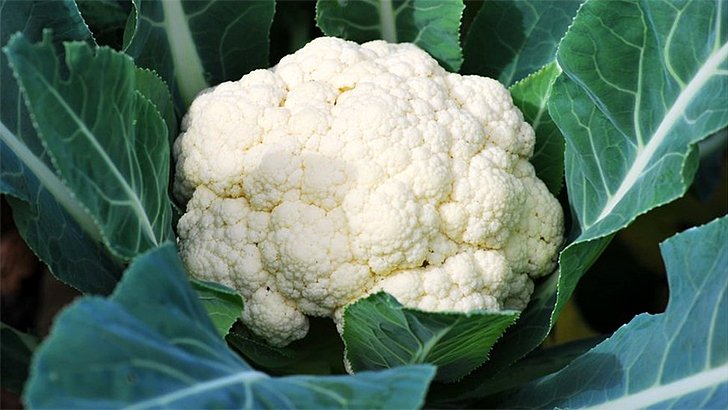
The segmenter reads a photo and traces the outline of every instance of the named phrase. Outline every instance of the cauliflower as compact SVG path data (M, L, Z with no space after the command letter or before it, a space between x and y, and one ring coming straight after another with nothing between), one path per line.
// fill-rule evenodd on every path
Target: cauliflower
M282 346L307 335L307 315L340 318L345 305L378 291L388 292L406 306L431 311L454 311L523 309L533 290L532 279L552 272L563 235L563 211L528 162L534 148L534 132L513 103L507 90L494 79L449 73L417 46L373 41L362 45L326 36L314 40L269 70L255 70L237 81L223 83L200 94L191 105L173 149L176 159L175 196L189 203L178 225L180 254L193 277L216 281L236 289L245 300L242 322L273 345Z

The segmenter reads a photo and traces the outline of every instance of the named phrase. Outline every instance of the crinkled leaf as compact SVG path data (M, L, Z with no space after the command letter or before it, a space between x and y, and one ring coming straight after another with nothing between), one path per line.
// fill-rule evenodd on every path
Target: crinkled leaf
M305 338L295 341L286 347L278 347L270 346L266 341L254 334L247 328L239 324L233 327L226 339L228 343L241 353L248 361L258 368L272 374L280 375L297 374L334 374L345 373L343 362L344 354L343 343L332 320L328 318L320 318L310 317L309 322L309 331Z
M274 0L223 1L205 2L186 0L134 0L133 22L127 28L124 51L133 57L138 65L155 70L170 87L180 113L184 112L199 91L224 81L237 80L253 69L266 67L268 63L269 32L274 10Z
M4 323L0 323L0 339L2 342L0 345L0 379L2 382L2 388L13 392L20 393L27 378L32 355L38 344L38 340L33 336L21 332L9 326Z
M136 68L130 58L107 48L91 49L86 43L65 43L68 75L63 74L60 61L54 51L50 33L46 33L42 42L34 45L20 35L14 36L6 48L10 63L21 85L39 135L60 176L100 230L102 239L111 251L123 258L130 258L172 237L170 204L166 194L169 171L169 147L166 127L154 105L136 89Z
M534 129L536 136L536 142L533 156L530 161L534 166L537 175L547 186L554 195L558 194L563 184L563 167L564 139L548 113L547 104L553 82L560 73L559 66L555 62L549 64L538 71L510 87L510 91L515 105L521 110L526 120Z
M273 378L253 369L227 348L186 279L183 267L173 245L167 244L141 256L132 264L112 296L107 299L87 297L75 303L57 318L51 334L38 351L33 363L25 397L26 404L34 408L287 408L415 408L420 406L435 369L430 366L410 366L379 372L367 372L352 376L297 376Z
M508 86L515 83L554 60L558 44L579 8L581 0L502 0L485 2L471 24L464 45L464 60L462 72L466 74L476 74L498 79L502 83Z
M54 169L33 126L24 103L23 98L5 53L0 53L0 81L3 95L0 101L0 156L0 191L8 195L8 201L12 207L15 223L24 239L57 278L85 292L109 294L121 275L121 270L107 253L100 241L101 235L90 217L54 173ZM31 41L40 41L43 28L53 29L57 34L54 39L53 48L58 52L62 51L61 41L82 40L93 42L91 35L80 16L73 1L54 1L3 1L0 5L0 43L4 45L9 41L11 35L19 31Z
M235 322L240 317L243 307L243 301L239 294L234 290L213 282L202 281L194 279L190 282L198 295L198 297L208 314L219 334L223 337L225 337Z
M728 286L728 218L724 217L702 227L691 229L665 241L661 247L667 270L671 296L666 311L658 315L642 314L615 332L613 336L579 358L562 370L523 387L506 407L542 408L546 407L577 408L591 407L610 408L728 408Z
M429 0L366 0L358 1L336 0L318 0L316 7L316 23L326 35L340 37L361 43L372 40L383 39L390 43L411 42L425 50L450 71L458 71L462 62L462 52L460 47L459 34L460 20L464 7L462 0L437 1Z
M346 348L346 358L354 371L387 368L409 364L430 363L438 366L437 380L453 381L461 378L485 361L492 346L503 333L518 317L518 311L477 311L466 313L445 312L427 312L403 307L395 298L385 293L377 293L352 304L345 309L343 337Z

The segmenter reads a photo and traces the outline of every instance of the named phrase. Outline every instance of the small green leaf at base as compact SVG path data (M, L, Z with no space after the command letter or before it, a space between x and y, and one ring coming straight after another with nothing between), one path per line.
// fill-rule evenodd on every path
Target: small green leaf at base
M213 282L203 281L192 279L191 283L198 296L219 334L223 337L227 335L233 325L240 316L243 308L243 301L239 294L234 290L219 284Z
M353 371L388 368L410 364L429 363L438 366L437 380L452 382L462 378L485 361L492 346L518 316L517 311L476 311L467 313L447 312L428 312L403 307L394 297L385 293L377 293L347 306L345 311L343 337L346 348L346 357Z

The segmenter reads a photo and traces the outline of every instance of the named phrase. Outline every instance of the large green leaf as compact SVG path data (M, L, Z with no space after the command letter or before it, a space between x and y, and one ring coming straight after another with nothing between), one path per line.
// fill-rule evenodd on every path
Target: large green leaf
M542 341L582 275L599 255L614 233L626 226L639 215L683 195L691 181L697 161L693 144L728 124L728 77L724 74L728 64L728 29L719 23L728 19L728 9L723 2L694 0L675 5L668 2L589 1L582 6L569 31L559 46L558 61L564 71L553 86L548 104L549 112L566 139L565 163L567 187L572 208L576 218L575 230L569 245L561 253L558 284L549 288L556 296L550 321L526 322L522 326L543 330L541 337L509 345L514 359Z
M90 217L56 175L46 151L37 135L5 53L0 53L0 83L2 87L2 98L0 102L0 191L6 194L13 211L13 218L23 238L57 278L85 292L110 294L122 271L104 249L99 230ZM61 41L83 40L92 42L91 35L80 16L73 1L53 1L0 1L0 44L6 44L14 32L20 32L31 41L40 41L43 28L51 28L57 33L53 45L58 52L62 51Z
M50 34L46 33L42 42L34 45L21 35L14 36L5 50L26 99L39 135L62 180L73 191L73 196L92 217L106 246L115 254L128 259L172 237L170 204L167 195L169 168L169 151L167 129L155 106L136 89L136 68L130 58L105 47L94 50L84 43L65 43L67 68L62 65L54 50Z
M553 62L510 87L510 91L515 105L521 110L526 120L534 129L536 136L536 142L533 156L530 161L534 166L537 175L547 186L554 195L558 194L563 184L563 167L564 139L548 113L547 104L553 83L561 71L556 63Z
M297 376L273 378L251 368L225 345L187 281L181 261L171 243L140 256L132 265L110 299L86 296L59 315L49 337L39 349L33 362L25 396L26 403L33 408L298 408L415 408L422 404L425 391L435 371L432 366L410 366L379 372L366 372L352 376Z
M11 391L18 393L22 392L23 387L28 376L28 370L32 355L38 344L38 340L33 336L20 332L4 323L0 323L0 339L2 342L0 345L0 383L2 388Z
M579 8L581 0L502 0L489 1L482 5L471 25L464 43L464 60L462 72L466 74L475 74L495 78L507 86L520 80L554 60L558 44Z
M568 239L569 245L561 252L558 275L537 287L535 298L495 348L490 362L460 386L459 395L477 397L495 373L527 354L544 340L580 278L601 253L616 232L625 227L638 216L683 194L692 179L698 159L692 145L728 123L728 26L720 23L728 19L728 9L724 2L695 0L681 2L591 1L582 6L571 27L559 46L558 61L563 71L553 85L548 103L549 113L566 139L565 161L567 188L575 219L574 231Z
M667 270L671 296L666 311L658 315L641 314L616 332L613 336L585 354L560 371L523 387L511 402L504 403L505 407L549 408L553 407L570 408L598 407L605 408L728 408L728 281L728 218L724 217L702 227L691 229L664 242L661 247Z
M133 0L135 10L133 22L127 28L124 51L133 57L138 65L154 70L159 73L172 90L180 112L184 112L199 91L224 81L237 80L253 69L266 67L268 63L268 37L274 11L274 0L222 1L205 2L188 0Z
M427 312L403 307L395 298L385 293L377 293L352 304L345 309L343 337L345 343L347 360L354 371L387 368L409 364L430 363L438 366L437 380L454 381L463 377L485 361L492 346L503 333L518 317L518 311L477 311L466 313L444 312Z
M233 325L240 316L243 309L243 301L239 294L234 290L217 283L192 279L191 283L204 307L218 332L223 338L227 335Z
M567 187L580 232L578 236L562 253L558 296L554 318L571 294L584 270L581 266L594 241L600 241L631 223L637 216L683 195L692 180L697 162L693 144L728 124L728 24L728 6L722 1L693 0L680 2L591 1L585 4L559 47L558 60L564 72L554 84L548 110L566 138L565 164Z
M318 0L316 7L316 23L326 35L340 37L361 43L373 40L382 39L390 43L411 42L425 50L450 71L458 71L462 62L462 55L459 38L460 19L464 8L462 0L435 1L431 0L363 0L359 1L337 0Z

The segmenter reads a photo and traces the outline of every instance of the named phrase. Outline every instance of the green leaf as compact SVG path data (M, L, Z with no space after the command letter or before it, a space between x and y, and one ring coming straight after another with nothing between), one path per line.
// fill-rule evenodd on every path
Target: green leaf
M682 195L691 181L698 160L692 145L728 123L728 28L719 23L728 19L728 9L723 2L694 0L675 6L667 2L588 1L581 8L571 27L559 46L558 61L563 71L554 83L548 103L549 113L566 139L565 172L570 202L576 218L575 230L561 254L558 275L536 290L536 298L523 313L519 321L504 337L496 348L489 363L462 387L462 394L475 396L495 373L527 354L544 340L580 278L598 257L616 232L625 227L639 215Z
M184 112L199 91L221 82L240 79L243 75L254 69L268 67L269 32L274 12L274 0L227 1L205 2L186 0L134 0L133 22L127 29L124 51L133 57L137 65L155 70L171 88L179 111Z
M189 284L180 259L171 243L137 257L110 298L84 297L59 315L50 335L36 353L24 399L31 408L278 408L415 408L422 404L424 394L435 371L431 366L410 366L379 372L367 372L352 376L297 376L273 378L253 369L227 348Z
M217 283L192 279L191 283L204 307L218 332L223 338L227 335L233 325L240 316L243 308L243 301L239 294L234 290Z
M405 308L393 297L385 293L377 293L354 303L345 309L343 337L346 348L346 358L354 371L388 368L407 364L430 363L438 366L437 380L454 381L463 377L485 361L492 346L518 316L518 312L512 311L493 312L489 311L478 311L466 313L454 313L427 312Z
M582 260L592 241L599 241L625 227L641 214L684 195L693 178L697 156L692 145L728 124L728 28L723 22L728 21L728 8L724 2L694 0L675 5L662 2L588 2L582 8L559 48L558 60L564 72L554 84L548 110L566 138L565 164L567 187L581 234L562 252L559 290L554 318L571 294L584 270L575 267L574 261Z
M136 69L135 72L136 89L154 105L164 121L167 128L169 146L172 147L174 142L178 135L178 124L175 109L169 89L159 76L153 71L146 69Z
M426 51L436 59L447 69L454 72L459 70L462 63L462 55L459 39L460 20L464 7L462 0L437 1L429 0L367 0L359 1L337 0L318 0L316 7L316 23L327 36L335 36L361 43L373 40L382 39L390 43L410 42L415 44Z
M658 315L641 314L615 332L613 336L585 354L557 373L543 378L522 388L512 402L504 403L505 407L542 408L546 407L577 408L589 407L614 408L728 408L728 276L728 218L724 217L701 227L691 229L665 241L661 247L667 270L671 296L666 311Z
M277 347L271 346L261 338L252 333L249 329L239 324L233 327L226 339L230 345L240 352L247 360L258 368L272 374L280 375L297 374L336 374L345 372L343 361L344 357L344 347L341 339L332 320L328 318L320 318L310 317L309 322L309 331L305 338L293 342L285 347Z
M117 256L128 259L172 237L170 204L167 195L169 168L169 149L166 127L154 105L136 89L136 68L130 58L107 48L92 49L86 43L65 43L67 67L63 67L54 51L50 34L46 33L42 42L32 46L22 35L14 36L5 50L27 100L39 135L62 180L72 190L74 199L80 202L100 231L104 243ZM68 68L67 77L62 74Z
M561 72L557 64L553 62L510 87L510 91L515 105L522 111L527 122L532 125L536 134L536 142L533 156L530 161L534 166L537 175L547 186L552 194L557 195L562 187L564 174L563 169L564 141L563 137L548 113L547 104L553 83L556 78Z
M507 86L515 83L554 60L558 44L579 8L581 0L503 0L485 2L472 22L464 44L464 60L462 72L466 74L475 74L495 78Z
M5 53L0 53L0 82L3 96L0 105L0 192L8 194L7 199L13 210L13 217L21 235L27 243L58 279L85 292L109 294L121 275L121 269L100 242L101 238L100 232L90 217L56 175L50 160L34 128ZM6 44L14 33L19 31L31 41L40 41L42 28L50 28L57 32L53 46L59 53L62 49L61 42L68 40L82 40L92 42L91 35L80 16L73 1L3 1L0 5L0 44Z
M2 388L14 392L18 393L22 392L23 387L28 376L28 369L30 365L32 355L38 344L38 340L31 335L20 332L4 323L0 323L0 339L2 342L0 345L0 379L2 382Z

